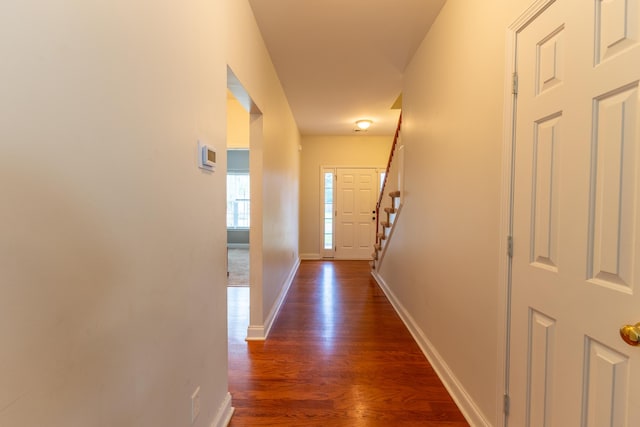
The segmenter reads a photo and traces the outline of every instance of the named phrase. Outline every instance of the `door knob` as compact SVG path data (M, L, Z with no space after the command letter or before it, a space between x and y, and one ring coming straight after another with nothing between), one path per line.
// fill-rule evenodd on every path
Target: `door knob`
M636 346L640 345L640 322L633 325L626 325L620 328L620 334L623 340L629 345Z

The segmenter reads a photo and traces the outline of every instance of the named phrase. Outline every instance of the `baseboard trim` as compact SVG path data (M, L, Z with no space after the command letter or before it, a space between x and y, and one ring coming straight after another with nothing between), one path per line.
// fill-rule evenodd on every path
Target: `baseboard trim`
M230 249L249 249L250 245L249 243L227 243L227 247Z
M244 339L247 341L263 341L266 339L265 332L265 328L264 326L256 325L249 325L247 329L247 337Z
M225 427L229 424L235 409L232 405L231 393L227 392L227 393L212 423L211 422L211 427Z
M300 264L300 258L298 258L290 271L288 276L270 312L265 321L265 325L248 325L246 341L261 341L266 340L276 318L283 304Z
M384 280L376 271L372 271L372 275L391 303L395 310L402 320L425 356L436 372L438 376L464 416L471 426L491 427L491 423L486 419L471 397L466 391L462 384L458 380L436 349L417 324L413 318L400 302Z
M313 253L310 253L306 254L300 254L300 259L303 260L315 260L322 259L322 258L319 253L311 254Z

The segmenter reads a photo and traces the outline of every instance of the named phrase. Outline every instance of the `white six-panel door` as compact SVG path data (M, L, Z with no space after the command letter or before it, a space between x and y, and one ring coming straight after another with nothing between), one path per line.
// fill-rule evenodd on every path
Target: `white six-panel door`
M640 426L640 347L631 347L620 338L619 327L640 322L639 270L640 262L640 148L638 142L640 119L640 15L639 0L556 0L517 35L517 60L518 86L515 141L512 274L511 279L510 400L509 426Z
M337 172L337 182L336 189L337 193L336 242L336 258L343 259L370 259L375 241L375 230L376 226L375 215L376 202L379 194L377 169L362 168L346 169L339 168Z

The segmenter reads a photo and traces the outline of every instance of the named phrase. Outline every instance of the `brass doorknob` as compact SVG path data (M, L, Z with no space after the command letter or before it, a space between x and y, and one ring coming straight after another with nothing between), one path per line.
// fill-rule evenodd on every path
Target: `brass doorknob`
M620 328L620 334L623 340L629 345L636 346L640 345L640 322L633 325L626 325Z

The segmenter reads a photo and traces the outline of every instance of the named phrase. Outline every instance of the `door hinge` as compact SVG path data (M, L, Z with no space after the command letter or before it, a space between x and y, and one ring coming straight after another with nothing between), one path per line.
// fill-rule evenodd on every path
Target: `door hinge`
M512 76L512 94L518 94L518 76L517 72L514 72Z
M508 236L507 239L507 253L510 258L514 257L513 256L513 238L512 236Z
M508 394L505 394L503 397L503 411L505 415L509 415L510 405L510 399Z

